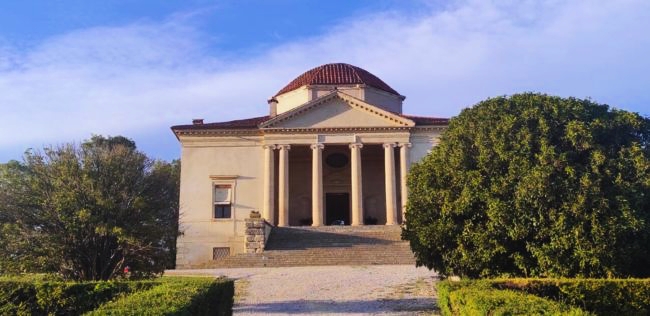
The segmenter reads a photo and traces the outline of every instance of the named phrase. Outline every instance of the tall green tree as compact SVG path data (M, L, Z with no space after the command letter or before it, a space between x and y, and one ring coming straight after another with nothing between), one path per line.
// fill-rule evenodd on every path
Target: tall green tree
M0 198L4 202L0 207L2 225L0 246L0 269L7 271L55 271L68 278L82 280L106 280L123 274L123 269L128 265L135 276L144 276L160 273L173 263L174 244L177 235L178 199L178 176L179 164L151 160L137 149L134 142L124 137L109 137L95 136L79 146L69 144L53 148L46 148L41 152L26 152L23 163L12 162L2 167L0 175Z
M440 142L423 161L413 166L408 181L410 193L403 236L416 254L417 264L432 268L443 274L476 277L511 275L518 276L562 276L605 277L650 276L650 128L650 120L637 114L615 109L586 100L527 93L489 99L462 111L460 115L452 119Z

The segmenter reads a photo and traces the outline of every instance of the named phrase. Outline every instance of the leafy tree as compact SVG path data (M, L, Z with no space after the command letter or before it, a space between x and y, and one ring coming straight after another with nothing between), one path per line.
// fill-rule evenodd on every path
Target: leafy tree
M417 263L444 274L474 277L503 276L562 276L605 277L650 276L650 128L650 120L635 114L585 100L528 93L489 99L462 111L460 115L452 119L440 142L424 160L412 167L408 182L410 193L403 236L416 254Z
M135 276L145 276L161 272L173 263L174 244L177 234L179 164L151 160L137 149L134 142L121 136L111 137L94 136L79 146L69 144L54 148L46 148L41 152L26 152L23 163L11 162L0 169L0 215L0 271L56 271L68 278L83 280L104 280L122 275L124 267L129 266Z
M155 161L152 166L151 171L148 177L151 189L147 192L147 196L156 197L155 199L149 199L149 203L158 210L158 214L156 218L156 224L165 230L161 242L162 247L166 253L165 264L165 268L170 269L175 268L176 256L176 242L179 231L179 200L180 178L180 160L174 160L170 163L159 161Z

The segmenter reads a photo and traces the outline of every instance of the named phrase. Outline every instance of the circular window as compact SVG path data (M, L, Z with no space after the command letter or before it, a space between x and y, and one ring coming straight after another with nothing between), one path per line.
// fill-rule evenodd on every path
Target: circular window
M341 168L347 165L348 163L348 157L345 155L341 153L335 153L328 155L326 159L326 164L331 167L334 168Z

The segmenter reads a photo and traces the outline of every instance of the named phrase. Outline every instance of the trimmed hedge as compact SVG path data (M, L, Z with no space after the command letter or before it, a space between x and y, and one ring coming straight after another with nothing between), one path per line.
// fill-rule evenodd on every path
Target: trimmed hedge
M147 290L135 293L105 304L86 315L208 315L231 315L232 311L234 292L234 281L223 278L218 279L202 277L164 277L159 285Z
M438 293L439 305L442 315L559 315L588 315L590 314L577 308L573 308L564 304L533 295L511 290L500 290L493 287L490 281L481 280L483 281L467 281L457 282L443 281L438 283Z
M122 294L126 294L153 287L157 283L152 281L110 282L101 281L97 282L73 282L53 281L38 277L20 277L12 278L4 277L0 278L0 315L78 315L96 308L102 304Z
M499 279L490 281L495 288L523 291L528 293L562 302L594 313L598 315L650 315L650 279Z

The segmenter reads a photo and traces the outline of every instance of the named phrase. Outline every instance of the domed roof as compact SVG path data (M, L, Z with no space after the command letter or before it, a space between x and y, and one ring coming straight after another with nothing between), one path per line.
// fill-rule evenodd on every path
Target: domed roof
M393 89L380 79L364 69L345 63L331 63L316 67L300 75L279 91L276 96L292 91L306 85L335 85L364 84L399 96L399 93Z

